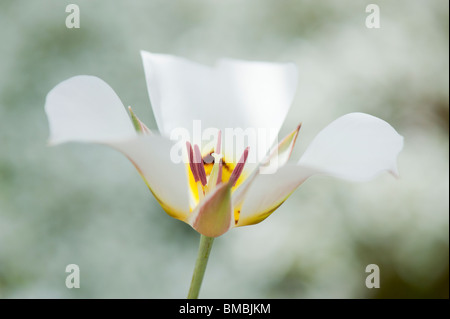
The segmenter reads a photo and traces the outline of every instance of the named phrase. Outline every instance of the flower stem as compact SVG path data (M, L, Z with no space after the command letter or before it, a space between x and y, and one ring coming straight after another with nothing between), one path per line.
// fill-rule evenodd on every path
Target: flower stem
M214 239L214 237L209 237L201 235L199 248L196 262L192 278L191 284L188 295L187 299L197 299L199 294L200 289L204 275L210 253Z

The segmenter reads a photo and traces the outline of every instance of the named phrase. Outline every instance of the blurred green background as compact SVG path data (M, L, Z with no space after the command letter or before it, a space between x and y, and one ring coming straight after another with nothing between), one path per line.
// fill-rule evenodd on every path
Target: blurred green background
M187 293L195 260L199 236L189 226L166 215L151 195L134 168L124 156L108 148L94 145L69 144L53 148L47 147L48 126L44 110L45 95L60 81L79 74L97 75L111 85L126 105L130 105L151 128L156 128L147 94L139 50L180 55L209 65L220 57L281 62L294 61L300 70L298 90L281 135L303 122L294 157L298 158L315 135L335 118L352 111L366 112L389 121L405 138L405 147L399 158L400 180L385 174L370 183L356 184L323 177L309 179L270 217L259 225L234 229L215 241L200 297L211 298L449 298L449 123L448 2L440 0L426 1L277 1L273 0L227 1L186 0L182 1L120 1L0 0L0 298L184 298ZM65 285L65 266L74 263L80 266L82 288L68 290ZM381 12L381 29L365 28L366 6L370 3L379 4ZM79 4L81 14L81 29L67 29L65 7L71 3ZM367 289L365 267L374 263L381 268L381 289Z

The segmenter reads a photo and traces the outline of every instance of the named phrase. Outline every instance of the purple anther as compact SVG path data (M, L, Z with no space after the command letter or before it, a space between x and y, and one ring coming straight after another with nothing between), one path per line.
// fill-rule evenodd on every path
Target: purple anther
M186 143L186 145L189 158L189 162L190 168L194 178L195 182L199 181L199 178L196 166L194 163L194 152L191 144L188 140Z
M196 170L198 175L198 177L204 187L207 183L207 180L205 171L201 154L198 144L197 146L195 143L194 148L194 165L196 166Z

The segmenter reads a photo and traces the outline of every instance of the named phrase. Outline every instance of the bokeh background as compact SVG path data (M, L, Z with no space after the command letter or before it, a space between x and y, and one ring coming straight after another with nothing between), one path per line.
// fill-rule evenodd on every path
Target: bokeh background
M298 158L315 135L335 118L352 111L366 112L387 120L405 137L405 147L399 158L400 179L385 174L368 183L356 184L323 177L309 179L270 217L259 225L234 229L215 241L200 297L214 298L448 298L449 270L449 67L448 2L440 0L424 1L277 1L273 0L225 1L190 0L176 1L0 0L0 298L184 298L187 293L196 256L199 236L189 226L166 215L151 195L134 168L125 157L111 149L95 145L69 144L53 148L47 147L48 125L44 110L45 95L60 81L79 74L97 75L111 85L126 105L131 105L150 128L156 128L147 94L139 50L180 55L209 65L220 57L281 62L294 61L299 69L298 91L280 136L304 122L293 158ZM65 285L65 266L74 263L80 266L81 288L68 290ZM365 28L366 6L370 3L379 4L381 12L381 29ZM81 14L81 29L67 29L65 7L71 3L79 4ZM380 289L367 289L365 267L374 263L381 268L381 285Z

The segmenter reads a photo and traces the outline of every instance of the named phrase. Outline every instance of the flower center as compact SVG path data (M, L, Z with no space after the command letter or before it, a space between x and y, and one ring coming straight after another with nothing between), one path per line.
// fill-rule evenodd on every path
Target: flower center
M193 147L190 142L186 142L189 159L189 165L187 165L189 185L191 192L191 210L210 192L214 190L216 186L222 183L231 183L233 192L246 178L246 174L243 174L243 169L248 156L249 148L246 148L238 163L228 162L221 153L221 132L219 131L217 144L215 148L202 156L199 146L194 144Z

